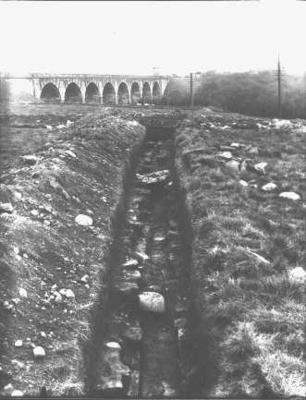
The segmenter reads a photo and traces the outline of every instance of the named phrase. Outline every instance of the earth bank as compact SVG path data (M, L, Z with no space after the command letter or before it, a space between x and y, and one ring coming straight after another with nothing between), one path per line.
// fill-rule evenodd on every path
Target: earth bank
M18 158L14 163L10 162L1 179L0 217L1 221L0 241L1 245L1 303L0 316L2 365L0 373L1 389L6 388L2 394L7 395L15 389L27 395L37 395L42 387L52 388L52 395L79 394L83 393L82 361L81 350L82 344L89 336L89 312L93 305L105 267L103 261L111 235L111 216L120 196L122 188L122 170L129 159L132 149L140 143L144 134L144 127L137 122L124 120L106 111L97 115L87 115L70 127L59 127L32 153ZM32 351L39 346L43 348L43 355L35 358Z

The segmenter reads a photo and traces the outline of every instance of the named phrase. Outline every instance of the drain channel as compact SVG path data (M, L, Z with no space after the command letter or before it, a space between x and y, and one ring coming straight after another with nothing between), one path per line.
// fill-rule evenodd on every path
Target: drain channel
M196 362L197 348L196 344L189 265L190 261L190 250L184 240L182 214L179 188L174 179L174 144L173 131L169 136L169 130L163 134L162 130L155 138L147 134L136 169L136 173L127 189L127 210L116 240L116 263L113 263L108 289L107 313L100 315L105 326L103 342L94 350L100 354L100 362L96 363L97 370L91 386L91 393L104 397L172 397L195 394L194 377L197 373Z

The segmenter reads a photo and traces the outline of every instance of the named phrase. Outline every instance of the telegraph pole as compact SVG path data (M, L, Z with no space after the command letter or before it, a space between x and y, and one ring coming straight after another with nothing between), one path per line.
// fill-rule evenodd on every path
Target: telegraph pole
M278 87L278 114L279 118L282 118L282 101L281 80L281 68L280 59L278 55L277 75Z
M190 76L190 101L192 116L192 125L194 121L194 89L193 78L193 74L191 71Z

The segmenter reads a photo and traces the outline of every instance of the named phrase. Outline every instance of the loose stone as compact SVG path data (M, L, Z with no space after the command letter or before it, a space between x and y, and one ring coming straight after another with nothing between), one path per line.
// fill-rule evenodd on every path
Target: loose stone
M92 218L88 216L83 214L79 214L75 219L75 222L80 225L85 226L91 226L93 224L93 220Z
M19 348L23 346L23 341L21 340L16 340L15 343L15 347Z
M235 172L239 172L240 170L240 162L235 160L231 160L225 163L226 168L227 167L233 171Z
M248 183L247 182L243 180L239 180L239 184L244 187L247 187L248 185Z
M279 197L286 199L289 199L295 201L301 199L300 195L294 192L283 192L279 194Z
M21 391L16 389L12 391L11 396L12 397L22 397L24 393Z
M62 289L58 292L67 298L70 299L74 299L75 297L75 296L74 292L70 289L62 288L64 289Z
M141 309L145 311L149 311L155 313L159 313L161 314L165 312L165 302L164 298L160 293L152 292L144 292L140 294L139 295L139 304Z
M4 212L11 213L13 212L13 207L11 203L0 203L0 212Z
M132 258L132 259L127 260L123 265L123 267L129 268L132 267L137 267L139 263L138 262L137 260Z
M265 162L260 162L262 163L258 163L254 165L254 169L259 172L263 174L265 174L267 165L269 164Z
M231 152L229 151L225 151L223 152L217 153L217 156L221 158L229 160L232 159L233 156Z
M271 183L268 183L263 186L262 185L262 190L265 191L274 191L277 187L278 186L274 183L270 182Z
M33 348L33 354L35 359L39 359L45 357L46 353L43 347L39 346L37 346Z
M19 293L20 297L27 298L28 296L27 292L24 288L20 288L19 291Z
M302 283L306 281L306 271L301 267L296 267L292 269L288 273L290 281L295 282L300 282Z

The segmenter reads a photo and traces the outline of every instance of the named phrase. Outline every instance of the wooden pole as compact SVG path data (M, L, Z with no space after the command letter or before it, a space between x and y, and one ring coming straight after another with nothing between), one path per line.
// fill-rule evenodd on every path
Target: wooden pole
M190 76L190 101L192 116L192 125L194 122L194 91L193 78L193 74L191 71Z
M281 82L281 66L279 56L278 59L278 66L277 71L278 89L278 114L279 118L282 118L282 99Z

